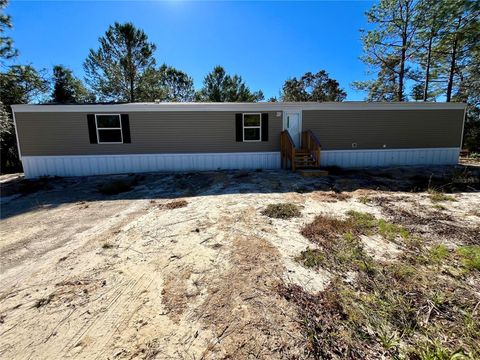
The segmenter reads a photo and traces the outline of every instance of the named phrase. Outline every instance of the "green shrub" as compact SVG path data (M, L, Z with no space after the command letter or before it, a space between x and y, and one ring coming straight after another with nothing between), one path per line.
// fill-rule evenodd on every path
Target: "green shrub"
M322 251L318 249L313 249L307 248L307 249L301 252L296 258L296 260L308 268L316 268L322 265L324 261L325 257Z
M295 204L289 203L279 203L277 204L272 204L268 205L266 209L262 211L263 215L273 218L284 219L289 219L295 217L300 217L301 213L299 209Z
M439 263L443 260L448 257L449 253L448 249L445 245L441 244L440 244L433 247L429 250L429 258L431 262L435 263Z
M370 200L368 196L360 196L362 197L358 198L358 201L363 204L367 204L371 201Z
M475 269L480 271L480 245L472 245L468 246L464 246L457 248L457 252L460 256L462 258L462 262L466 269L471 270Z
M455 197L446 194L437 190L433 189L429 189L428 191L430 200L433 202L453 201L456 201Z
M410 234L409 233L406 229L399 225L393 224L386 221L382 219L378 220L378 232L386 239L392 241L398 236L402 237L404 239L408 238Z

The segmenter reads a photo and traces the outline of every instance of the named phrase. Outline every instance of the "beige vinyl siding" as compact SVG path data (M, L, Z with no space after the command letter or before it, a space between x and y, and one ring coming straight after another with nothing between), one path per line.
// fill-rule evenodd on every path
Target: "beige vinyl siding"
M356 143L358 149L382 149L385 144L387 149L416 148L460 147L463 123L464 111L460 109L448 110L440 110L319 110L303 111L303 130L310 129L316 134L320 141L324 150L343 150L352 149L352 143Z
M269 112L269 140L265 142L236 142L235 119L236 112L201 111L179 112L152 112L129 113L131 140L131 144L90 144L87 119L87 113L76 113L68 112L48 113L20 112L15 114L21 152L23 156L77 155L135 154L213 152L262 152L279 151L280 145L280 133L282 129L282 116L276 116L277 112Z

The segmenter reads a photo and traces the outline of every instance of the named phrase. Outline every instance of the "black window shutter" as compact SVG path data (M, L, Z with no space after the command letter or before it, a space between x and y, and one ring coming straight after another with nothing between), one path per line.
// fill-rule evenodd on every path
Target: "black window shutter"
M239 142L243 142L243 127L242 123L243 119L242 113L237 113L236 116L236 141Z
M130 129L129 122L129 115L127 114L121 114L121 123L123 138L123 143L131 143Z
M262 137L261 141L268 141L268 127L269 129L268 122L268 113L262 113L262 117L261 126Z
M96 127L95 120L95 115L93 114L87 114L87 118L89 135L90 142L91 144L95 144L98 142L97 139Z

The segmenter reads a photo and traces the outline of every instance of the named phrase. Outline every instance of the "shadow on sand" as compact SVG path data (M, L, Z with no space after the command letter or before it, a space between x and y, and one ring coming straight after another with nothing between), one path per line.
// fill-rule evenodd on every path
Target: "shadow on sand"
M266 171L220 171L202 172L133 174L61 178L43 178L35 180L26 180L20 177L5 181L1 185L1 211L0 218L4 219L41 208L53 208L63 204L83 202L146 199L170 199L197 196L205 196L240 193L267 193L296 192L303 193L317 191L351 192L360 189L394 192L421 192L431 189L447 193L480 191L480 167L474 166L457 165L448 167L401 167L348 170L336 168L329 168L329 176L313 178L303 177L296 173L284 170Z

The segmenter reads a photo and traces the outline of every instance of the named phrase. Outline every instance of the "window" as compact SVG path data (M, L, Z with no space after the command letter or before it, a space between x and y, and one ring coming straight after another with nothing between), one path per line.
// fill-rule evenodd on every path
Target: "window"
M243 141L248 142L252 142L261 141L261 113L243 113Z
M110 143L123 143L123 138L120 114L95 114L95 119L97 135L98 142L99 144Z

